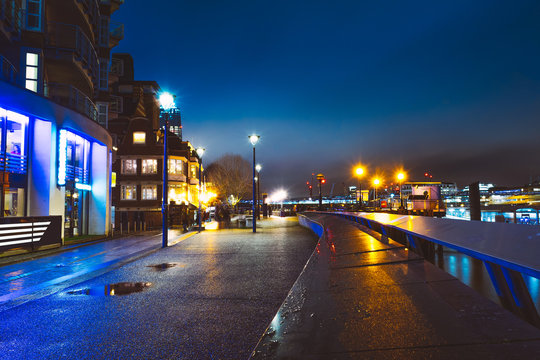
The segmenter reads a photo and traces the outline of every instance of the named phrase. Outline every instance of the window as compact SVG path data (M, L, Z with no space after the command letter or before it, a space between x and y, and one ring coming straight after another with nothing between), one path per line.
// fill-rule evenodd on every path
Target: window
M116 58L112 58L111 63L111 67L110 72L114 74L119 76L123 76L124 74L123 60L121 59Z
M142 188L142 200L156 200L157 198L157 185L143 185Z
M121 188L121 200L137 200L137 186L135 185L122 185Z
M178 175L183 174L183 164L181 159L169 159L169 167L168 171L170 175L171 174Z
M39 60L39 56L38 54L30 52L26 54L25 80L26 78L25 88L34 92L38 92L38 78Z
M157 160L155 159L143 159L142 162L142 174L157 174Z
M98 113L98 123L107 128L108 126L108 104L106 103L97 103Z
M139 132L133 132L133 144L145 144L145 140L146 134L147 133L138 131Z
M100 67L99 82L99 89L107 91L108 89L108 59L104 58L101 58L99 63Z
M122 113L123 111L123 98L119 96L110 95L111 100L110 107L110 111L116 113Z
M25 188L6 188L4 194L4 216L9 217L20 217L24 216L24 200Z
M122 174L129 174L136 175L137 173L137 160L133 159L126 159L122 160Z
M196 165L191 165L191 169L190 167L191 173L191 178L198 178L198 170Z
M41 0L27 0L26 5L26 29L34 31L41 31Z
M107 16L103 16L100 18L99 29L99 44L104 47L108 47L109 39L109 19Z

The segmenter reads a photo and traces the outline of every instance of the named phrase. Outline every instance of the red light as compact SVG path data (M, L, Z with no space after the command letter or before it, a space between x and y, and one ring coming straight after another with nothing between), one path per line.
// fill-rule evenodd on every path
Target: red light
M312 189L312 187L313 186L309 185L309 189Z
M323 178L321 182L324 184L326 182L325 178L324 180Z
M309 185L309 181L306 181L306 185Z
M429 175L427 172L423 175L426 177L430 176Z

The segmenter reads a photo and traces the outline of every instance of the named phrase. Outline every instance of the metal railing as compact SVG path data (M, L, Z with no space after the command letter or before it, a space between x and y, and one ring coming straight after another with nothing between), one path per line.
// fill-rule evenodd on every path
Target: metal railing
M21 154L17 154L7 153L7 154L2 151L0 154L0 171L4 172L20 174L26 174L27 170L27 165L26 156Z
M530 292L524 281L524 276L529 276L540 279L540 267L536 255L540 246L536 244L537 230L514 224L494 223L454 220L412 216L377 213L368 214L364 213L327 213L356 222L369 228L406 246L428 260L435 252L435 246L442 246L469 256L483 262L492 282L501 303L506 308L535 326L540 327L540 317L532 299Z
M88 17L89 23L93 25L94 30L97 30L98 26L99 14L99 8L98 4L96 0L76 0L80 3L81 3L84 11L83 13Z
M8 0L0 0L0 19L5 25L7 30L12 32L17 37L19 37L21 33L23 12L18 1Z
M2 233L0 236L0 252L4 252L16 248L21 248L32 251L44 247L54 245L60 246L62 243L61 234L62 216L37 216L35 217L0 217L0 225L2 225Z
M49 98L58 103L74 110L88 117L94 121L98 122L98 113L97 106L86 95L76 88L68 84L52 83L46 83L46 88L45 95Z
M53 48L56 57L61 58L73 54L76 60L81 62L83 68L88 70L91 77L95 85L99 77L99 62L97 54L92 42L81 29L80 27L75 25L62 23L49 23L46 38L46 43L48 48Z
M124 37L124 23L112 22L112 20L109 24L110 29L109 33L111 38L112 39L116 42L117 42L121 41Z
M1 55L0 56L0 78L5 81L10 83L15 84L16 82L17 71L14 65L9 62L6 58Z

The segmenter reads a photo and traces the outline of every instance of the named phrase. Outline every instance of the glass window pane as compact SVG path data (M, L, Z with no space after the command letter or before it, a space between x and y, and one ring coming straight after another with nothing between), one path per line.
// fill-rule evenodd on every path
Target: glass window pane
M28 79L32 79L37 80L38 76L38 71L37 67L26 66L26 78Z
M25 87L25 88L34 92L37 92L37 81L35 80L26 80Z
M30 66L38 66L38 54L32 53L27 53L26 58L26 64Z
M24 202L25 196L24 198L25 190L22 188L9 188L5 190L4 199L4 216L9 217L15 217L20 216L18 217L24 216Z

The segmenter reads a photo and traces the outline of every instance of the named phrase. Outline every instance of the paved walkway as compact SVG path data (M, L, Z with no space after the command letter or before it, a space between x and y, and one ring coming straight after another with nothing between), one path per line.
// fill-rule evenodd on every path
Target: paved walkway
M55 290L47 296L38 296L0 311L0 359L134 359L246 359L284 300L314 249L317 238L310 231L299 226L296 219L274 219L260 222L261 226L255 235L248 229L206 231L194 235L168 248L149 252L137 259L106 267L101 274L91 273L88 279L78 277L76 283ZM88 256L77 253L78 258L67 259L65 254L57 254L62 257L50 262L40 258L33 270L47 269L44 273L56 271L56 264L64 264L59 269L75 266L71 271L91 265L75 265ZM99 250L91 261L106 263L110 260L107 252L98 256ZM157 237L147 241L159 244L161 237ZM114 243L104 242L103 246L115 247ZM18 279L24 282L29 276Z
M309 214L309 218L324 224L325 232L314 253L252 355L254 359L482 359L540 359L540 331L477 293L399 244L391 241L381 241L380 236L355 223L330 215Z

